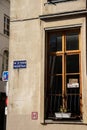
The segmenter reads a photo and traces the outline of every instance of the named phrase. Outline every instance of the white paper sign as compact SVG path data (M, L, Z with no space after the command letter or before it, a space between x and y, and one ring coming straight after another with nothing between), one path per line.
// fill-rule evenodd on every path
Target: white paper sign
M68 83L67 86L67 88L79 88L79 83Z

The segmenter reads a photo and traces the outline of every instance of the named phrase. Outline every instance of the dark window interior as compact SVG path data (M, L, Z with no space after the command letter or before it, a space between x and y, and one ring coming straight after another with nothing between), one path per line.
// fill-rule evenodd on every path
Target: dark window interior
M47 81L46 85L45 110L45 118L48 119L53 119L58 120L65 119L63 120L69 119L73 120L74 119L79 119L79 121L82 117L81 108L81 102L82 98L81 91L81 86L80 63L80 57L79 38L79 34L80 32L76 30L77 31L73 31L67 30L63 32L60 32L62 33L56 31L54 32L48 32L47 35L47 60L46 73L47 77L46 81ZM63 116L60 115L62 114ZM56 114L57 112L57 116Z
M9 36L10 23L10 20L8 16L6 15L4 15L4 34L8 36Z

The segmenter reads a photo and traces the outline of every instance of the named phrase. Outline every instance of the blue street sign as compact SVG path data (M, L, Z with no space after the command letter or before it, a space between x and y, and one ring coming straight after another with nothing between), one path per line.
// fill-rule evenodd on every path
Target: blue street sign
M13 68L15 69L26 68L27 66L27 61L26 60L23 60L19 61L13 61Z
M4 81L8 81L8 71L3 71L2 76L2 80Z

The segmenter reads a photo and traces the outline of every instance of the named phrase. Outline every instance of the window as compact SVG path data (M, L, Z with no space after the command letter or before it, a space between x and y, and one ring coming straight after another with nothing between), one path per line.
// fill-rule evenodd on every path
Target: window
M4 15L4 34L8 36L9 36L9 27L10 21L8 16L6 15Z
M2 68L2 72L5 71L9 70L8 69L8 56L9 54L7 50L6 49L3 53L3 59Z
M74 0L48 0L48 2L59 2L70 1L76 1Z
M46 76L45 95L45 119L66 120L80 120L82 117L82 93L81 74L81 55L79 37L80 39L80 30L78 29L74 30L73 28L72 31L68 30L62 31L61 32L57 31L51 32L47 32L46 55Z

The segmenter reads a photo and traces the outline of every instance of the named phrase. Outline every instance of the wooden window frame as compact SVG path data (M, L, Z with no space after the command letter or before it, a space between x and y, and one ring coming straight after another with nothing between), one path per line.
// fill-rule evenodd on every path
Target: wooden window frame
M46 34L47 37L46 42L46 62L45 60L46 65L45 68L46 66L45 70L46 74L45 72L45 77L46 85L45 83L46 88L45 86L45 93L47 90L48 82L47 75L49 75L49 72L47 71L48 65L47 66L48 49L49 47L47 43L49 42L49 36L51 32L51 34L54 33L62 34L62 42L63 40L62 45L62 51L58 52L52 52L51 55L54 55L59 56L59 55L63 57L62 60L62 64L66 64L63 62L65 62L64 55L64 53L67 53L67 55L71 55L72 54L73 55L78 54L79 56L79 62L80 68L79 66L80 71L79 69L80 72L78 73L80 80L80 87L81 85L80 89L80 93L79 94L81 99L80 100L80 104L81 118L82 120L82 88L81 73L81 63L80 65L81 61L81 49L80 36L80 29L76 28L77 29L73 28L73 29L62 30L64 31L61 30L57 31L59 30L51 31L47 31ZM79 47L79 49L77 50L71 50L67 51L64 44L67 44L65 43L66 39L65 41L66 35L65 37L66 33L65 35L66 32L70 33L73 32L71 33L76 32L77 33L78 31L79 35L78 33ZM64 76L69 74L66 74L65 70L65 66L63 66L62 71L62 78L63 76L62 81L62 85L63 83L62 88L63 93L61 94L65 93L66 89L65 91L66 78L65 77L67 76ZM74 73L73 73L74 75L76 74ZM46 95L45 98L46 100ZM63 98L63 95L62 96Z

